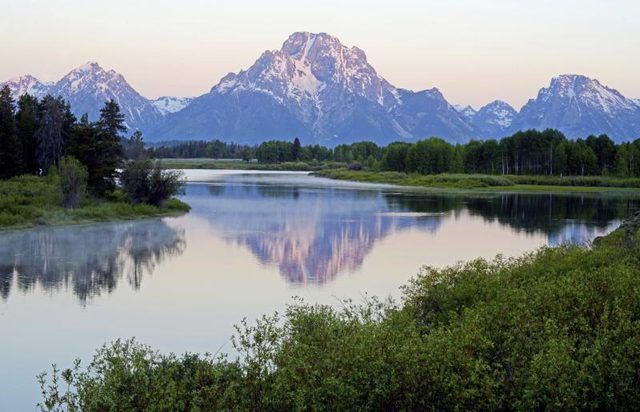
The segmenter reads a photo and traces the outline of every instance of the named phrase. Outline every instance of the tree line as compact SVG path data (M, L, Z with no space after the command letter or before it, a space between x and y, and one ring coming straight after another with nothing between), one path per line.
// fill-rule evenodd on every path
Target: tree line
M96 122L90 122L86 113L78 120L71 111L70 106L63 98L46 95L41 100L28 94L20 96L16 104L9 89L7 85L0 90L0 180L26 174L42 175L64 171L59 180L65 203L76 205L85 185L92 195L99 197L107 195L116 188L116 178L121 176L118 169L122 168L123 189L133 203L149 203L159 205L178 191L182 185L179 176L173 172L161 171L159 165L154 166L146 157L142 134L137 130L129 139L123 136L127 129L124 116L115 100L106 101ZM137 159L132 162L125 162L126 158Z
M147 148L148 156L154 158L193 158L200 157L255 160L262 163L307 162L342 162L355 169L365 167L374 170L427 174L449 173L486 174L578 176L609 175L624 177L640 177L640 140L616 144L608 135L590 136L584 139L570 140L557 130L548 129L543 131L531 130L521 131L499 140L493 139L481 141L473 140L465 144L452 144L442 139L435 137L415 142L395 142L383 147L368 141L340 145L330 148L316 144L302 146L299 139L292 141L269 140L255 146L226 143L219 140L190 142Z
M590 136L585 139L570 140L557 130L548 129L543 131L531 130L521 131L499 140L473 140L465 144L452 144L442 139L434 137L412 143L406 142L395 142L383 147L369 141L337 146L332 149L317 145L296 147L295 142L277 141L264 142L256 148L256 156L259 162L274 163L289 161L326 161L343 162L356 169L362 167L378 170L425 174L460 173L535 175L577 176L596 175L613 175L623 177L640 177L640 139L634 141L617 144L606 135Z
M115 187L116 170L124 154L121 133L125 131L124 118L117 103L113 100L106 102L100 113L99 120L91 123L85 113L79 120L72 114L69 104L61 98L48 95L40 99L27 94L20 96L16 105L7 86L0 90L0 177L4 179L23 174L45 175L51 168L57 166L64 156L75 157L87 170L88 186L94 194L101 195Z

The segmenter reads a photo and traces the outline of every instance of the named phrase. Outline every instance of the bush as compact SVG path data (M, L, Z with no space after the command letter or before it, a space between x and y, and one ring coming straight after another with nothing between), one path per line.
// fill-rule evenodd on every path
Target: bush
M40 379L44 397L44 409L117 410L467 410L638 410L640 406L640 259L639 222L628 224L589 247L567 246L543 249L520 258L488 261L481 259L445 269L427 268L405 288L402 304L371 300L359 305L345 302L342 309L296 302L281 316L262 317L253 327L243 322L233 343L241 358L234 362L189 354L164 356L133 342L116 342L99 350L93 362L85 370L78 365L64 372L55 371L49 382L44 374Z
M86 195L88 174L86 168L78 160L71 156L67 156L60 159L57 169L57 173L63 206L66 208L75 208Z
M121 182L124 190L133 203L145 203L157 206L161 206L169 199L183 190L184 184L182 172L169 170L163 170L159 161L154 166L149 159L144 158L140 158L127 164L124 168L121 174Z

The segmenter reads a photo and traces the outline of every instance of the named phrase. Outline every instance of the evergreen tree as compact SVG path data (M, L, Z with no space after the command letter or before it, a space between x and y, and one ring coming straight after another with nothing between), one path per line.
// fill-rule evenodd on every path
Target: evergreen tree
M125 140L125 147L126 157L129 159L137 159L144 156L145 152L142 132L136 130L130 138Z
M80 161L86 167L88 174L87 180L89 187L96 187L102 179L98 175L97 171L98 165L97 146L98 140L97 136L98 134L96 126L89 122L87 114L84 114L81 118L80 122L75 125L68 141L66 153Z
M43 173L47 173L50 167L56 165L64 152L65 144L65 131L68 120L67 106L63 100L47 95L42 100L38 112L38 127L35 134L37 144L36 157L38 166Z
M21 153L22 157L24 172L31 174L38 174L37 149L36 132L38 128L38 100L31 95L25 94L19 98L18 105L18 110L16 115L17 129L17 136L22 149Z
M292 152L291 156L293 161L298 161L299 159L300 154L301 146L300 140L296 137L294 140L292 148Z
M92 180L92 189L98 194L102 194L115 188L115 180L117 173L117 169L121 162L123 155L123 150L120 133L128 130L124 125L124 115L121 113L119 105L113 100L109 100L100 111L100 118L97 124L98 132L96 148L96 164L95 173Z
M9 87L5 85L0 91L0 178L8 178L19 174L22 170L20 147L17 136L16 122L14 112L14 104Z

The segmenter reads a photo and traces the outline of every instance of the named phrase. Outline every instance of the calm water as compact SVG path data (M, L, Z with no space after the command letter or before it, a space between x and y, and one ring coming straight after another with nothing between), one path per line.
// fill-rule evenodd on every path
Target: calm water
M233 326L244 317L251 319L284 307L295 295L311 301L337 305L340 298L362 299L363 294L399 297L398 287L414 276L422 265L442 266L481 256L489 258L498 253L518 255L544 245L588 241L615 228L625 216L638 207L638 197L529 194L511 194L470 196L417 193L390 187L337 182L294 173L241 174L236 172L192 171L184 200L194 207L185 217L76 227L0 232L0 410L33 410L39 395L34 376L54 362L67 367L77 355L86 359L103 343L119 337L133 337L163 351L229 351Z

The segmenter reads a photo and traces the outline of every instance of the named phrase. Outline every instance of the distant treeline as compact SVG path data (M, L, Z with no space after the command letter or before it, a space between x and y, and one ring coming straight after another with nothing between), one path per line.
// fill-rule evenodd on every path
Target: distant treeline
M199 157L257 159L260 163L307 162L343 162L351 167L424 174L453 173L466 173L532 175L613 175L623 177L640 177L640 139L631 142L617 144L606 135L590 136L585 139L570 140L557 130L549 129L542 131L531 130L518 132L513 135L499 140L471 141L465 144L454 145L435 137L413 143L397 142L382 147L372 142L362 142L337 146L333 149L318 145L302 146L299 140L289 141L267 141L257 146L237 145L216 140L208 142L189 142L169 147L165 146L147 149L150 157L163 158L194 158Z

